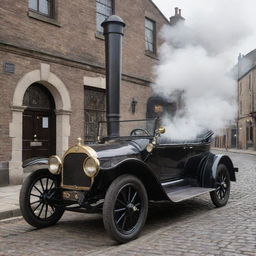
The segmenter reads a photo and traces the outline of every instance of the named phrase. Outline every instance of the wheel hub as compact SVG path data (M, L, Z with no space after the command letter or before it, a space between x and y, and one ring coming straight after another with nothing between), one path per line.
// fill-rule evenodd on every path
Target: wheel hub
M138 209L134 204L130 203L126 206L126 210L128 214L132 214L137 211L138 211Z

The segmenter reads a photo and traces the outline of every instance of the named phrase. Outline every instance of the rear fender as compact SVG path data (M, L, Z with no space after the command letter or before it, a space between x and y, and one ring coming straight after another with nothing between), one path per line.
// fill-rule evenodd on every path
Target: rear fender
M214 179L216 179L217 169L218 165L220 164L224 164L227 168L229 172L230 176L230 180L235 182L236 180L235 171L236 173L237 169L235 169L231 160L227 155L216 155L215 158L212 168L212 175Z
M200 183L202 187L213 188L215 187L215 182L217 173L217 169L220 164L224 164L227 168L229 172L231 181L236 181L235 171L236 172L237 171L236 167L235 169L231 160L228 156L224 155L215 155L211 153L210 153L205 161L204 167L201 171L201 176Z

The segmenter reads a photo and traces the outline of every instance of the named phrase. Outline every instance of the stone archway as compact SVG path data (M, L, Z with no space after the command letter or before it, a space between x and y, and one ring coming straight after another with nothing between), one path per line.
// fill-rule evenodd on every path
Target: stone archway
M26 74L19 80L15 89L12 103L11 107L12 113L12 120L10 124L9 131L10 138L12 139L12 156L11 160L9 164L9 176L11 184L21 184L23 176L22 161L22 115L24 108L22 104L24 95L28 87L32 84L37 82L45 86L49 90L53 97L55 102L56 108L56 125L57 123L56 132L56 151L57 155L62 155L68 147L70 132L70 125L71 103L69 93L64 83L54 74L50 72L50 65L41 63L40 69L32 71Z

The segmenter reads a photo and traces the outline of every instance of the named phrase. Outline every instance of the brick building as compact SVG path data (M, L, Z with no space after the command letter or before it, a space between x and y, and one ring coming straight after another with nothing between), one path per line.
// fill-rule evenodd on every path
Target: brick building
M137 119L146 117L148 99L153 95L149 85L152 80L152 66L158 62L157 52L160 42L157 34L161 27L169 22L151 0L78 0L74 1L62 0L2 0L0 8L1 21L0 30L0 54L1 65L0 78L1 82L0 101L0 185L21 183L23 174L22 162L30 157L56 154L60 155L80 136L88 143L95 137L96 123L105 116L105 63L104 40L100 23L111 14L119 15L126 23L123 45L123 70L121 88L121 119Z
M252 150L256 150L256 49L243 56L240 53L237 64L233 70L234 74L237 78L237 97L238 107L237 120L227 128L228 129L223 130L223 135L215 138L214 144L216 147L229 148L247 149Z
M238 73L238 109L239 107L237 124L238 130L238 148L245 149L256 150L256 49L255 49L244 56L239 56L237 67Z

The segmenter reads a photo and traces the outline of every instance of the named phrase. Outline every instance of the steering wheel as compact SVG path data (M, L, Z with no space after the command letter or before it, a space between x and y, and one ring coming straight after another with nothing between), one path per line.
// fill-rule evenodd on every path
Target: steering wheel
M146 129L140 128L135 128L137 129L133 129L130 134L132 136L139 136L146 135L150 136L150 134Z

